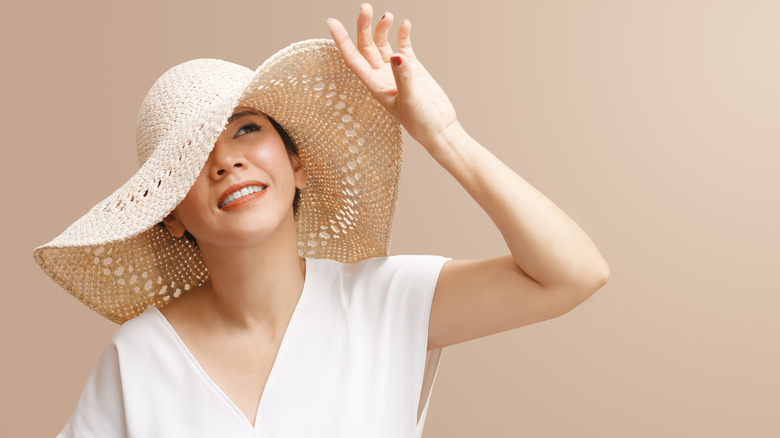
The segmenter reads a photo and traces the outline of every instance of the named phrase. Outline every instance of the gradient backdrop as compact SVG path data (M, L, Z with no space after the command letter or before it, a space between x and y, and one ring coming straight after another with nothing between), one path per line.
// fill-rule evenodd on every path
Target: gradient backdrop
M559 318L445 348L427 419L425 437L780 437L780 230L780 25L780 1L611 0L505 1L414 1L375 2L375 23L385 9L395 13L394 33L403 18L412 19L415 52L449 95L467 131L570 215L596 243L611 266L610 282L582 305ZM0 437L54 436L69 418L95 358L117 327L95 314L58 287L35 266L31 253L125 182L136 170L134 118L152 82L171 66L192 58L214 56L254 68L277 50L296 40L329 36L325 20L332 16L347 24L353 38L359 1L61 1L3 2L2 49L2 183L6 196L2 217L4 299L0 317L3 355L0 373ZM481 258L507 254L506 245L488 217L447 172L406 135L405 165L391 248L391 254L439 254L457 258Z

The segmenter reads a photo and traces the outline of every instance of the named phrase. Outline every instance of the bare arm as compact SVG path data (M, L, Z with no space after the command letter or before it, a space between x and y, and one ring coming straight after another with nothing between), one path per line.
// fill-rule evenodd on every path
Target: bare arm
M330 31L346 63L367 86L373 95L439 163L454 177L489 216L504 237L510 255L480 260L450 260L442 268L433 299L429 331L429 349L450 345L558 316L569 311L605 284L609 276L608 265L586 233L556 205L466 133L457 119L454 108L444 92L415 56L410 41L411 23L406 19L398 31L398 52L393 52L386 38L393 16L388 13L379 21L373 36L371 29L371 6L364 3L357 21L357 48L341 23L333 19L329 20Z

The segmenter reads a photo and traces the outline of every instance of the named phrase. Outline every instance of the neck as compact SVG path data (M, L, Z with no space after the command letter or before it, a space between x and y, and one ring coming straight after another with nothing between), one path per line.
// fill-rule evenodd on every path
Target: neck
M273 233L263 240L242 246L223 247L210 244L199 245L203 259L210 272L210 282L204 285L204 289L208 311L217 321L235 329L258 329L269 333L274 337L281 337L294 310L303 288L306 264L298 254L297 238L294 220L289 216Z

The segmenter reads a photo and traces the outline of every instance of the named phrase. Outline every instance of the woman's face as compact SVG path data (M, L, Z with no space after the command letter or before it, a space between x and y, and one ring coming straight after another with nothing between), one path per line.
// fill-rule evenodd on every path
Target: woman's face
M297 157L289 155L281 138L265 115L251 108L237 106L227 126L218 139L200 174L188 193L171 215L164 220L165 225L174 235L181 236L185 229L195 237L201 247L206 243L218 246L231 245L244 245L264 239L272 233L286 220L293 221L293 211L292 204L296 188L304 188L306 180L305 172Z

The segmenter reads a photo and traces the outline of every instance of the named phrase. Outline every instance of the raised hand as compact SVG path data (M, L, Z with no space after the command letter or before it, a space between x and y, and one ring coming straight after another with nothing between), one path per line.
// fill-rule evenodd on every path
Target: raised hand
M449 129L460 128L453 106L444 92L416 57L413 51L410 38L411 24L410 20L405 20L398 30L397 39L398 52L394 52L388 41L388 32L394 17L389 11L380 19L372 37L372 6L363 2L357 21L357 49L342 23L335 19L329 19L328 24L330 32L339 49L346 64L367 87L375 98L400 122L411 136L427 148L435 144Z

